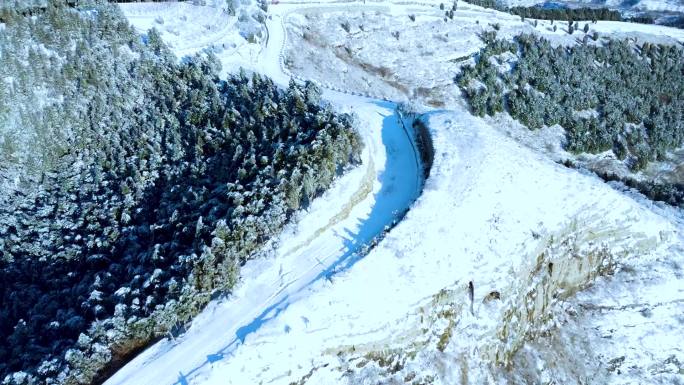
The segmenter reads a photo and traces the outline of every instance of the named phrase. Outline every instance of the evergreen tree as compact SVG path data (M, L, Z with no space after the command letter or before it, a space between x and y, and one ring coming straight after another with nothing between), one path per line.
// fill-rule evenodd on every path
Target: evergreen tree
M684 138L682 127L684 120L684 84L676 77L684 71L684 52L675 46L643 44L636 53L629 41L609 40L605 45L595 46L584 44L567 47L552 47L547 40L531 35L520 35L515 38L516 48L509 51L518 55L510 73L502 73L494 64L509 43L492 35L482 34L486 45L474 66L465 66L457 79L469 102L475 115L492 115L500 111L499 104L514 117L530 128L560 124L566 131L568 149L577 152L600 152L612 149L617 156L636 168L642 167L650 160L661 158L669 151L682 145Z

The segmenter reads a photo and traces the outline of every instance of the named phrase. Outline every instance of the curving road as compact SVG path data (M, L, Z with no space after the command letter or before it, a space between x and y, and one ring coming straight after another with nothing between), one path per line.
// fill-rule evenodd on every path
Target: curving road
M150 347L109 378L104 384L111 385L136 384L144 385L185 384L198 383L192 379L214 363L228 358L249 336L299 298L308 295L312 284L326 279L332 282L334 275L351 267L364 255L363 250L387 228L398 221L419 195L423 183L419 157L410 130L411 125L398 114L394 103L360 96L348 91L326 89L323 84L325 98L340 108L354 112L359 118L359 128L364 140L363 165L340 178L327 194L317 200L294 228L282 236L274 258L251 261L243 270L243 280L228 300L210 304L194 321L187 333L175 340L163 340ZM268 21L269 37L253 69L271 77L279 84L286 85L292 76L285 69L281 60L286 38L283 20L287 13L295 11L302 6L290 4L271 7L272 19Z

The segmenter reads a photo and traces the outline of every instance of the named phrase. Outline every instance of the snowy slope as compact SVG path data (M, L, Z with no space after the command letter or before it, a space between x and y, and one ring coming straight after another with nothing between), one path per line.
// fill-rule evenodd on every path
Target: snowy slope
M675 383L682 380L684 304L682 224L665 210L655 210L614 190L599 180L564 168L465 111L443 65L478 50L476 36L488 23L501 22L504 33L535 29L531 24L472 6L462 6L449 32L452 50L435 50L432 55L417 56L412 45L429 31L438 40L439 11L432 6L375 2L341 3L331 2L271 5L266 42L245 45L241 53L217 52L227 71L242 66L265 73L284 85L292 74L351 92L400 99L417 94L398 92L377 74L359 71L329 52L331 46L350 37L332 29L346 16L392 14L369 33L353 30L364 59L375 66L387 65L396 75L393 80L417 91L426 76L446 109L425 115L435 144L435 162L424 191L403 220L368 255L359 260L348 254L396 216L395 209L409 205L417 190L415 159L390 104L328 90L324 95L339 108L357 113L366 142L364 165L343 177L273 244L274 256L247 264L241 284L227 301L212 303L178 341L161 341L117 373L106 384L272 384L397 383L578 383L594 379L602 383ZM595 27L650 39L671 39L670 31L601 22ZM330 43L311 51L299 39L304 29L319 26ZM301 53L284 67L280 51ZM408 23L408 13L418 14L419 26ZM400 30L406 41L391 37L392 30ZM552 35L541 22L535 30ZM335 274L326 273L342 257Z
M488 365L517 341L513 337L500 341L496 336L504 325L524 329L507 317L512 309L522 308L519 295L536 286L534 273L540 250L556 250L553 260L557 266L568 265L565 276L561 266L556 274L557 292L576 290L588 284L605 260L591 260L591 255L605 245L607 253L619 259L619 266L634 264L642 269L665 255L674 244L675 227L592 177L580 176L529 151L462 111L431 114L430 123L435 135L436 161L425 191L403 221L371 253L343 275L314 286L309 296L292 305L246 340L230 358L191 379L190 383L225 384L262 383L288 383L306 379L309 384L359 383L391 377L404 378L412 371L425 378L430 373L437 383L452 384L465 373L471 383L484 383L500 374ZM427 320L442 308L434 308L434 299L442 289L453 294L448 307L456 314L453 334L444 353L434 349L445 325ZM390 375L371 359L394 349L407 353L413 349L420 352L409 366ZM658 320L668 320L675 329L682 304L659 308ZM555 235L559 244L574 239L577 256L548 241ZM467 284L474 282L474 314L470 314ZM670 286L669 300L683 299L682 287ZM499 291L502 300L481 304L492 291ZM535 318L555 314L551 308L535 309ZM620 297L623 287L608 284L611 296ZM520 369L534 369L533 360L520 363ZM669 352L682 360L682 351L672 347ZM529 332L544 325L527 325ZM654 333L654 324L643 326ZM429 357L424 352L440 353ZM557 302L549 299L549 308Z

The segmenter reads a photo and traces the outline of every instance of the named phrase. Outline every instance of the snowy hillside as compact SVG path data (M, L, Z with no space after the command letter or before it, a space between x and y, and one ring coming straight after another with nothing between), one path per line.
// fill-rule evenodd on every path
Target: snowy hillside
M125 4L122 8L129 21L143 33L152 28L157 29L172 50L180 57L193 54L199 51L207 49L220 52L224 50L235 56L249 41L256 42L264 38L265 31L262 24L266 17L265 6L256 1L229 2L216 0L197 5L190 2L180 2L171 6L163 3L135 3Z
M272 383L277 384L391 383L442 384L536 383L676 383L682 381L684 288L682 277L684 229L680 212L616 190L594 176L584 175L553 162L547 155L561 153L561 134L550 128L533 133L504 119L482 119L470 115L452 77L483 45L478 35L496 24L502 37L532 31L560 44L574 44L577 39L543 21L534 22L463 3L447 22L438 3L333 2L283 2L269 6L266 41L245 46L246 55L219 50L218 56L229 69L239 65L265 73L284 85L290 77L313 80L325 87L324 97L341 110L354 111L365 130L364 167L345 177L275 243L274 256L247 264L240 288L228 300L212 303L180 340L160 342L114 375L107 384L140 383L218 384ZM413 102L433 136L435 160L423 192L400 223L367 254L337 266L338 256L368 241L358 227L377 220L376 208L408 184L399 162L408 162L407 142L400 146L391 139L401 135L390 105L380 99ZM647 25L600 21L590 27L601 34L675 45L684 38L681 30ZM312 264L312 255L319 265L314 271L327 272L303 283L297 270ZM370 170L376 168L372 193L357 201ZM342 207L355 207L340 221L327 219ZM322 241L329 247L346 244L337 254L317 248ZM268 300L247 293L261 284ZM237 320L234 314L245 308L250 316ZM134 17L130 20L141 29L146 21ZM387 173L396 168L397 173L388 186ZM185 43L182 38L175 45L179 53ZM190 18L182 21L192 26L198 22ZM166 14L178 5L167 4Z
M684 29L620 21L617 11L595 20L538 20L462 2L435 0L205 0L114 4L101 0L80 3L38 0L0 5L0 193L0 319L0 382L4 385L445 384L684 384L684 79ZM635 13L646 11L661 15L684 11L681 0L607 1L604 5ZM509 5L530 5L526 0L510 0Z
M580 378L604 378L605 383L621 383L620 376L604 370L611 365L630 373L629 381L648 383L658 371L661 380L677 379L680 370L670 357L681 359L680 315L682 306L680 233L672 223L647 211L592 177L578 175L528 151L463 112L430 114L429 122L435 137L436 161L425 191L404 220L373 251L346 273L314 286L311 293L252 335L230 356L187 380L194 384L289 383L326 384L335 383L400 382L407 378L424 383L448 384L459 383L485 384L499 381L577 383ZM646 346L640 339L657 332L661 342ZM583 353L582 357L559 364L556 356ZM596 280L601 283L576 298L573 294ZM659 279L652 282L637 278L659 270ZM638 348L650 350L648 361L636 353ZM548 340L566 351L549 350ZM498 367L511 362L514 369L509 372ZM470 281L474 288L472 300L467 289ZM613 335L620 343L604 340Z

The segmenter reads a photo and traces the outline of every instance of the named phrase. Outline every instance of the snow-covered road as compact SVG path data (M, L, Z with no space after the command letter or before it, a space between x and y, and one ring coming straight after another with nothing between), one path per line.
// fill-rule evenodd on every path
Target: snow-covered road
M241 281L228 299L213 302L194 320L191 329L175 340L164 339L140 354L106 381L106 385L125 384L155 385L191 383L194 374L207 366L223 360L252 333L271 320L299 298L306 295L311 283L334 279L334 275L350 267L363 256L362 249L401 217L419 195L422 184L421 168L411 131L411 121L403 122L394 103L365 98L325 89L324 98L343 110L357 114L365 146L362 156L363 164L340 178L328 192L316 200L297 222L288 227L274 245L275 256L250 262L243 268ZM286 39L281 21L292 5L271 11L273 17L268 22L268 44L261 49L252 69L270 76L279 84L286 85L291 77L283 71L281 51ZM130 21L141 29L149 26L149 20L143 16L131 17L132 8L123 7ZM188 44L175 43L180 54L187 54ZM227 61L232 53L224 51Z

